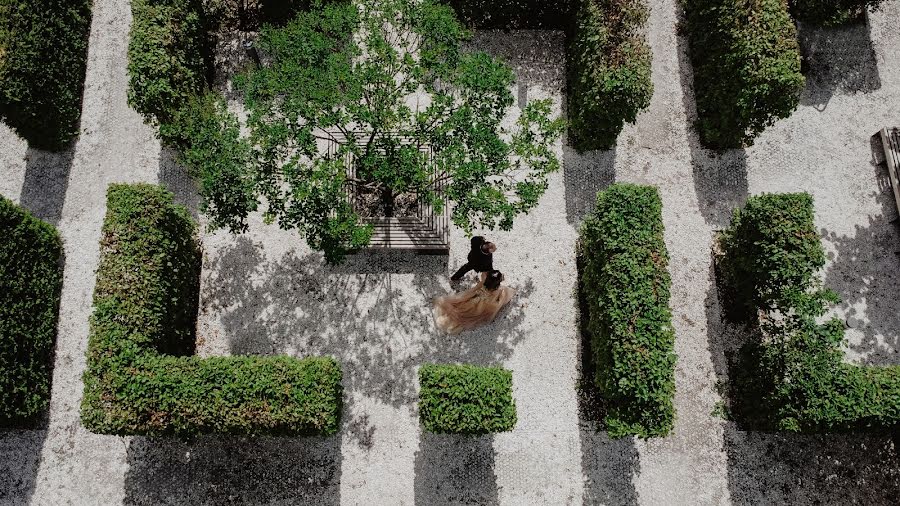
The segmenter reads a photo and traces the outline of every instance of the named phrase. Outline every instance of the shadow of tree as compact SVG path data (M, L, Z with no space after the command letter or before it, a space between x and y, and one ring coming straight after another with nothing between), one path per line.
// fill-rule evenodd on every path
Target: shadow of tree
M299 255L292 250L275 259L267 258L263 245L241 236L217 252L204 268L198 348L212 348L216 354L253 354L330 355L338 358L344 370L344 388L351 392L361 392L397 407L405 406L411 409L415 400L415 366L428 362L460 362L491 366L508 358L524 334L517 328L524 316L524 306L533 290L533 283L529 280L517 287L518 295L493 324L454 337L439 334L433 324L431 299L443 291L441 280L446 276L446 257L367 254L350 257L346 263L335 267L324 266L318 254Z
M798 33L807 84L801 98L801 105L812 106L821 111L825 109L834 95L846 95L860 93L870 93L881 88L875 52L871 41L869 24L866 20L850 25L832 28L824 28L802 23L798 23Z
M437 435L423 432L419 444L419 448L415 456L415 468L414 504L425 506L451 504L468 504L489 505L498 504L498 488L496 483L493 435L474 436L470 435Z
M217 436L205 436L192 442L136 437L130 443L127 454L129 468L125 478L125 504L271 504L340 505L341 449L341 436L296 438L237 438Z
M0 504L29 504L36 487L36 481L41 459L42 451L47 434L47 429L35 430L8 429L0 431Z
M31 212L37 217L54 225L58 225L62 215L62 211L68 187L68 182L74 155L74 148L61 152L52 152L39 150L29 147L26 154L26 171L20 197L20 204Z

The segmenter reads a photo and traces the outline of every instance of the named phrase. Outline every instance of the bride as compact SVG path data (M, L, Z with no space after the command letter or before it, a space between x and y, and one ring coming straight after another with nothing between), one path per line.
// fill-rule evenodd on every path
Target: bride
M512 299L516 292L513 288L500 286L504 278L503 274L495 269L481 274L481 279L476 285L469 289L457 294L438 297L434 300L435 318L437 327L451 334L458 334L463 331L469 330L492 321L503 307Z

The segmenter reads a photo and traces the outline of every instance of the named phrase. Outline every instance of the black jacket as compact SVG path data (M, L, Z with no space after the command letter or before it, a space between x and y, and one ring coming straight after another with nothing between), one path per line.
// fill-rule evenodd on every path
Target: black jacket
M483 252L480 247L486 242L483 236L476 236L471 239L471 249L467 258L469 265L472 266L475 271L482 272L493 270L492 263L492 254Z

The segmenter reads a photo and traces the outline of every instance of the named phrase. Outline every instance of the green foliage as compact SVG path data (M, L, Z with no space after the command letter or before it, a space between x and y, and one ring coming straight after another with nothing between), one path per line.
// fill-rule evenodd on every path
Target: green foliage
M804 193L789 194L765 194L749 198L744 208L735 210L729 228L721 234L720 244L723 253L720 268L734 308L733 320L745 321L755 318L758 309L773 310L777 302L784 298L786 291L804 292L813 285L816 274L825 265L825 255L813 222L813 208L811 195Z
M642 0L583 0L578 9L568 51L568 107L570 119L569 142L578 150L612 149L625 123L634 122L638 113L649 106L653 90L651 79L651 52L643 34L643 27L647 17L647 9Z
M62 281L62 243L59 235L54 227L36 218L4 197L0 196L0 279L0 427L28 425L36 421L49 405L54 345L56 340L58 311Z
M674 351L674 335L669 307L670 279L667 269L668 256L663 238L662 205L656 188L629 184L615 184L598 194L596 211L582 225L579 250L583 265L580 287L587 306L587 330L590 335L596 373L595 382L607 405L605 423L611 437L634 435L646 438L667 435L674 423L674 370L676 358Z
M247 104L254 156L246 177L214 182L213 186L242 196L236 199L245 202L243 181L255 181L255 197L265 202L265 217L285 228L299 230L313 249L323 250L329 263L340 261L346 253L368 243L372 229L361 221L348 196L348 190L376 195L390 203L401 193L415 193L440 211L445 197L454 202L452 222L470 233L475 227L510 230L515 217L532 209L548 186L548 175L560 167L551 145L562 134L563 122L551 118L550 101L533 101L523 110L514 130L506 133L500 124L514 101L509 89L515 77L510 67L483 52L465 52L461 46L470 34L459 24L450 8L429 1L384 0L366 3L364 8L339 3L301 14L284 28L264 28L257 44L272 62L237 79ZM214 208L216 223L243 223L251 206ZM412 108L406 98L421 89L431 96L431 101ZM356 41L352 36L355 32L367 34Z
M567 18L575 3L579 0L441 0L453 8L459 17L466 25L478 28L494 28L517 29L531 28L542 29L566 29L568 22Z
M512 395L512 372L498 367L481 367L469 365L448 365L426 364L419 369L420 394L419 409L420 419L426 431L440 433L484 434L512 430L517 421L515 405Z
M0 0L0 118L11 127L34 148L57 151L66 148L78 135L91 20L91 0Z
M91 431L105 434L190 435L202 433L259 434L333 434L338 428L342 393L340 367L332 358L250 357L223 357L201 358L187 355L192 352L199 291L200 254L194 224L183 207L172 204L172 194L155 185L110 185L101 243L101 256L94 298L81 422Z
M201 0L133 0L131 6L133 18L128 53L128 72L129 76L128 97L129 105L143 115L146 121L158 125L168 121L195 96L201 93L205 86L205 69L204 54L206 37L203 25Z
M739 0L685 0L683 3L690 46L690 57L694 71L694 85L698 117L697 126L702 142L712 148L739 148L750 144L767 127L779 119L788 117L797 107L805 81L800 71L801 61L796 29L788 12L786 0L761 0L750 2Z
M864 20L865 12L869 9L878 9L884 0L790 0L791 11L796 19L803 21L807 21L824 26L837 26Z
M863 367L845 363L841 349L844 339L844 323L835 318L819 323L831 303L837 302L837 294L822 288L817 273L824 264L824 252L814 228L812 199L806 193L753 196L742 211L735 212L731 225L719 238L723 253L718 265L729 286L735 302L753 310L756 338L741 350L734 370L734 412L744 423L764 429L803 432L885 429L896 427L900 421L900 367Z

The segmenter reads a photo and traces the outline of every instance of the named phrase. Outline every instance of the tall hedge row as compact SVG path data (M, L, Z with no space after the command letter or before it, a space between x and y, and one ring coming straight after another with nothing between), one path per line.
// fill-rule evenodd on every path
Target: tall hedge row
M722 255L718 263L735 303L753 309L757 337L742 350L733 375L735 383L735 411L739 419L762 428L803 432L819 432L849 430L875 430L896 428L900 419L900 367L864 367L843 362L844 323L836 317L820 323L830 304L837 301L836 293L824 288L817 274L825 264L824 250L814 228L812 198L806 194L767 194L750 198L744 209L735 212L731 225L720 237Z
M801 59L796 29L789 13L786 0L684 0L683 4L690 49L690 58L694 71L694 86L698 116L697 127L702 143L713 148L739 148L749 144L767 127L779 119L788 117L796 108L805 82L800 70Z
M642 0L582 0L575 11L573 28L567 53L568 83L569 142L578 150L608 149L613 147L625 123L634 122L638 113L649 106L653 90L651 78L651 52L643 33L648 11Z
M132 0L131 7L133 17L128 50L128 64L129 84L127 92L129 105L143 115L145 120L155 125L163 124L171 120L175 112L187 105L191 98L200 94L206 86L204 55L207 41L201 0Z
M91 20L92 0L0 0L0 117L34 148L57 151L65 148L78 136Z
M53 360L62 278L62 243L58 233L54 227L34 217L26 211L0 195L0 290L0 427L31 425L42 415L49 403Z
M587 307L586 328L590 336L596 374L594 380L606 404L605 426L612 437L635 435L643 437L665 436L674 424L674 370L676 358L674 351L674 334L669 306L670 278L667 269L668 256L663 238L662 204L656 188L629 184L615 184L598 194L596 211L582 224L579 251L583 265L580 288Z
M341 368L332 358L250 357L191 357L198 302L200 257L195 225L183 207L174 205L170 193L154 185L110 185L101 242L101 258L98 270L90 332L87 369L84 376L85 389L81 415L84 426L96 433L126 435L189 435L203 433L256 434L333 434L338 428L341 406Z

